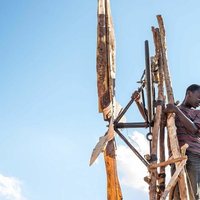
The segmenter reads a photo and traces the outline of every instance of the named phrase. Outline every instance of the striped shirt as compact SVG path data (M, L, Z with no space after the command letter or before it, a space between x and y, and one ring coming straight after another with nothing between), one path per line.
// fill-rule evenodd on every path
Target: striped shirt
M176 118L177 135L180 147L186 143L190 146L188 148L187 150L193 153L198 154L200 155L200 132L199 130L196 134L193 134L188 131L181 122L178 117L177 115ZM200 114L200 110L196 110L188 108L182 107L184 106L179 106L179 109L195 124L198 128L200 130Z

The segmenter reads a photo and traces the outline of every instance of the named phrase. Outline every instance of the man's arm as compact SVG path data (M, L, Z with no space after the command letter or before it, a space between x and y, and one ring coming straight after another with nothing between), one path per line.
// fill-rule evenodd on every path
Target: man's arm
M190 133L195 134L198 132L199 132L199 130L197 126L181 111L178 107L172 104L168 104L166 110L165 108L165 113L174 113L176 114L183 125Z

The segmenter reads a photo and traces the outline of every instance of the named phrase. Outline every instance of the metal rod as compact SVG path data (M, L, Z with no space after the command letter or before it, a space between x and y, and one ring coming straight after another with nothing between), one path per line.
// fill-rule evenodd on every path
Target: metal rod
M115 123L115 127L118 128L147 128L148 127L148 123L146 122L136 122L132 123Z
M150 123L153 119L153 108L152 91L152 86L153 88L152 79L152 75L150 59L149 50L149 44L147 39L145 42L145 62L146 66L145 71L146 87L147 100L148 108L148 119Z
M142 101L144 109L144 112L146 117L146 121L149 123L150 122L147 111L146 106L144 94L144 90L143 89L141 90L142 96Z
M120 120L127 111L134 101L133 97L128 103L124 109L122 111L117 117L114 122L114 124L119 122ZM141 87L138 88L138 92L141 92L144 87L144 83L142 83Z
M128 103L127 105L117 117L114 122L114 124L119 122L120 120L127 111L134 101L134 99L131 99Z
M146 167L149 167L150 165L146 159L137 151L125 137L117 128L115 130L116 132L120 137L129 147L134 153L143 163Z

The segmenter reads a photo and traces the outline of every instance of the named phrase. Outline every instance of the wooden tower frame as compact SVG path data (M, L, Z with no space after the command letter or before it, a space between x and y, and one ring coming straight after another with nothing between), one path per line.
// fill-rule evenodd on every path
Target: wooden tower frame
M172 199L172 192L174 187L178 182L179 191L181 200L189 200L189 195L186 177L186 173L184 167L187 160L185 153L188 146L186 143L180 150L176 133L175 118L175 114L169 114L166 116L163 111L166 103L175 104L173 93L172 83L169 71L169 67L167 57L166 34L164 24L161 15L157 15L158 28L152 27L152 31L155 50L155 55L151 57L149 54L149 44L147 40L145 42L145 63L146 65L144 73L140 81L141 85L136 92L143 93L143 89L146 88L146 93L147 109L144 107L146 118L144 122L134 122L124 123L120 121L135 100L134 94L128 103L123 109L116 111L115 88L115 47L114 30L112 20L109 0L98 0L98 8L97 65L97 71L99 106L99 112L102 112L105 120L109 122L108 130L104 136L100 137L99 141L93 151L90 162L90 166L102 151L104 155L107 177L107 200L122 200L122 194L119 181L117 174L117 166L115 148L115 134L117 134L128 146L147 168L149 173L144 179L149 185L149 200L156 200ZM140 154L120 131L123 128L149 128L148 140L151 142L149 155L144 156ZM175 164L176 169L169 182L166 185L165 174L165 167L170 164ZM171 155L167 160L165 157L165 133L168 137L168 149ZM167 133L164 132L166 126ZM144 97L142 94L144 106ZM156 88L156 93L154 88Z

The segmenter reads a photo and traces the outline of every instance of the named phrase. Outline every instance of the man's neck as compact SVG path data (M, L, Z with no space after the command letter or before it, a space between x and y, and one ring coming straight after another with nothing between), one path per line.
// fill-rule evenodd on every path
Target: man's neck
M183 107L191 109L192 107L190 103L189 105L189 101L188 103L186 100L184 100L181 105Z

